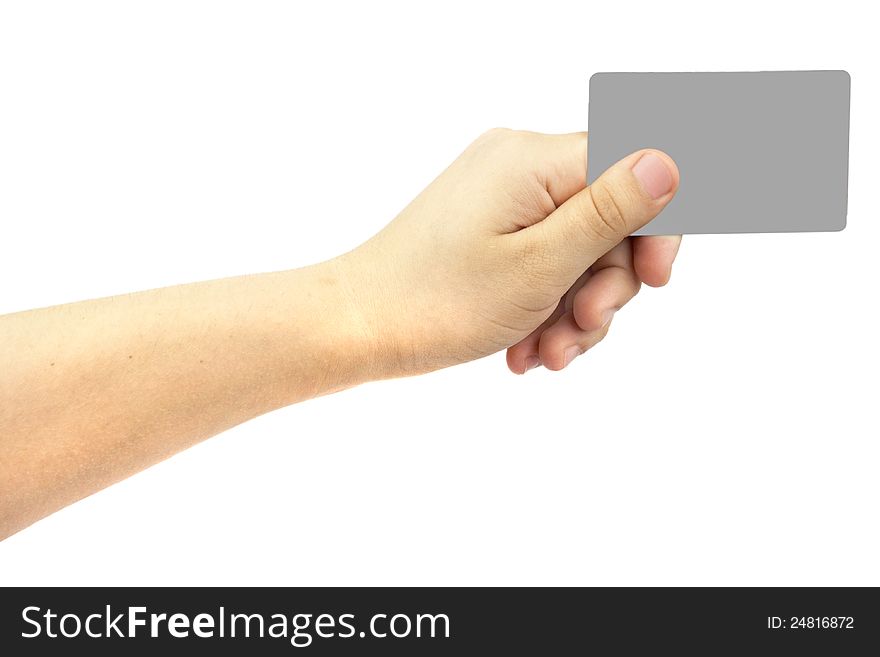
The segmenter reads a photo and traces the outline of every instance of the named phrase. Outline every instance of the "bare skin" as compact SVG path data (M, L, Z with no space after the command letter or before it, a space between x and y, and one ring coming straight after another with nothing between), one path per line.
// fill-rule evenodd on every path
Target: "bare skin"
M494 130L479 138L387 227L360 247L335 259L301 269L198 283L0 316L0 539L55 511L217 433L273 409L377 379L417 374L472 360L506 349L509 368L518 375L538 365L557 371L606 336L613 314L637 293L642 283L658 287L667 283L680 237L627 237L663 210L678 188L678 171L668 155L642 150L621 160L586 190L586 134L554 135Z

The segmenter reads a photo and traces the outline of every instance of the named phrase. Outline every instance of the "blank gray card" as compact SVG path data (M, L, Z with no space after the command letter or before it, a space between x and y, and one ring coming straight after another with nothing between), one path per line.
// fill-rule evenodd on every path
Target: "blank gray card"
M847 202L850 77L846 71L790 71L780 72L662 73L597 73L590 78L589 111L588 180L591 184L605 169L627 154L642 148L657 148L669 154L679 166L681 180L678 194L661 214L636 234L777 232L842 230L846 223Z

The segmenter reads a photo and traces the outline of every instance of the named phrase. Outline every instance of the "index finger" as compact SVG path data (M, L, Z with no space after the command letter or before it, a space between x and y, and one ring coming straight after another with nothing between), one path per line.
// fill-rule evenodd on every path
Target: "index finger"
M660 287L666 284L670 279L672 266L678 252L682 238L681 234L672 236L633 236L633 263L635 271L643 283L653 287Z
M542 134L542 152L544 156L538 167L538 172L542 179L541 181L557 208L587 186L587 132L582 132L563 134Z

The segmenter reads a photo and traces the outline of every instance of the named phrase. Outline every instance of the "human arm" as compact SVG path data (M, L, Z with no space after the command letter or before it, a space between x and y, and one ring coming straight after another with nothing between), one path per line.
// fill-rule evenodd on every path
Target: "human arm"
M642 151L622 160L585 191L585 134L552 136L493 130L475 142L386 228L362 246L333 260L301 269L192 284L0 316L0 533L3 538L60 508L225 429L276 408L372 380L420 373L478 358L509 347L507 364L518 373L536 358L549 369L561 369L577 353L601 340L608 328L607 312L625 304L643 282L665 284L678 243L676 238L626 238L668 204L678 184L678 172L666 155Z

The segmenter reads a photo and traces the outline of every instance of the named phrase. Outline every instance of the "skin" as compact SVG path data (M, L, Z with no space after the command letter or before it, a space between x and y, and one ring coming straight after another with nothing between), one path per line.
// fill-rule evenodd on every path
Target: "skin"
M217 433L273 409L377 379L418 374L479 358L507 348L508 367L518 375L537 365L558 371L606 336L613 314L637 293L642 283L662 287L668 280L681 237L627 237L661 211L678 189L678 172L670 157L657 151L639 151L619 161L586 190L586 133L554 136L494 129L479 138L381 232L353 251L326 262L300 269L191 284L7 315L0 320L0 539L67 505Z

